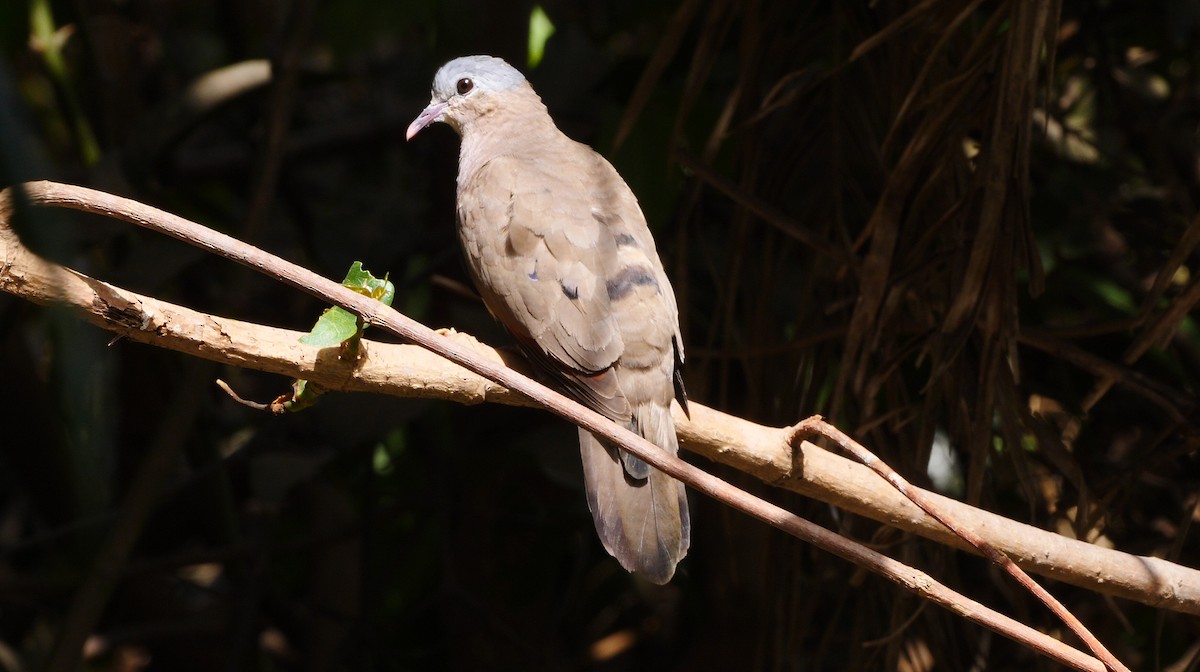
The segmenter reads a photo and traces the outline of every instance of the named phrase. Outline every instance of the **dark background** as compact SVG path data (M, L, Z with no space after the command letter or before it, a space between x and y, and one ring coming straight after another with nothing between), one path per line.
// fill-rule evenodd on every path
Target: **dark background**
M465 284L452 227L457 138L442 125L405 144L402 131L426 103L433 72L451 56L498 54L526 72L563 130L608 155L640 198L681 301L692 399L759 422L781 426L821 412L922 485L933 444L947 445L955 465L943 490L1019 521L1197 567L1197 393L1200 341L1191 310L1197 300L1200 8L1193 0L1073 2L775 2L722 0L549 2L543 7L556 29L537 68L528 67L528 2L319 0L0 2L0 185L51 178L127 195L232 234L336 279L356 260L397 283L396 307L430 326L453 326L496 345L506 342ZM1047 660L835 559L694 495L693 550L667 588L631 579L598 545L583 496L573 429L539 411L333 394L303 413L277 418L236 405L211 382L222 377L245 397L264 401L286 391L289 381L119 340L67 314L0 295L0 670L42 670L71 612L92 599L86 666L99 670L424 670L428 669L931 670L1054 668ZM211 313L304 331L324 307L309 297L187 246L132 227L56 211L33 211L18 222L29 246L102 280ZM1054 634L1064 627L986 562L714 469L807 517L924 569L957 589ZM1134 669L1197 670L1197 619L1045 582ZM166 454L167 478L129 559L117 564L99 599L78 590L114 530L146 456ZM277 76L237 89L221 67L270 58ZM203 104L188 95L205 75L222 91ZM1021 43L1040 56L1021 71ZM1094 394L1107 374L1119 382Z

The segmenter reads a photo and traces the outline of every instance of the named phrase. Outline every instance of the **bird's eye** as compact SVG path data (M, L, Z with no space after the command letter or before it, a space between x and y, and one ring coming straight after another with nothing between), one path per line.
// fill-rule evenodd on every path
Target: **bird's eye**
M457 81L456 88L458 95L464 95L468 93L473 89L474 83L470 78L462 78Z

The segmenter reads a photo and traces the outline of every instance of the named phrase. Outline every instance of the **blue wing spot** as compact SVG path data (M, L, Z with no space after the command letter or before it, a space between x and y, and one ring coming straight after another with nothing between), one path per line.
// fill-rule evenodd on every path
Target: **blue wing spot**
M658 286L658 283L651 270L643 266L633 266L624 269L613 278L606 282L606 288L610 301L617 301L628 295L638 286Z

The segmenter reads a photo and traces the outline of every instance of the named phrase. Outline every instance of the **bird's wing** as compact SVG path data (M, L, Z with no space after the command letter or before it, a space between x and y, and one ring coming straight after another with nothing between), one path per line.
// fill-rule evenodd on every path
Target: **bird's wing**
M480 168L467 183L460 185L458 201L459 233L471 272L490 311L516 339L534 365L572 397L615 420L630 421L632 413L611 367L625 350L622 332L612 308L607 283L617 266L617 244L599 213L594 210L587 171L578 169L577 158L543 151L535 156L499 156Z

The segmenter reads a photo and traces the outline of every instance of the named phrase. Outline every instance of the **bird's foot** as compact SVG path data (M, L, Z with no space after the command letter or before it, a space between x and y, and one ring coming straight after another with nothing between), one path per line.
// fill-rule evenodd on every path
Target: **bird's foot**
M471 334L458 331L452 327L446 327L435 329L436 334L446 337L467 348L477 355L486 360L496 363L504 364L504 359L499 350L483 343Z

